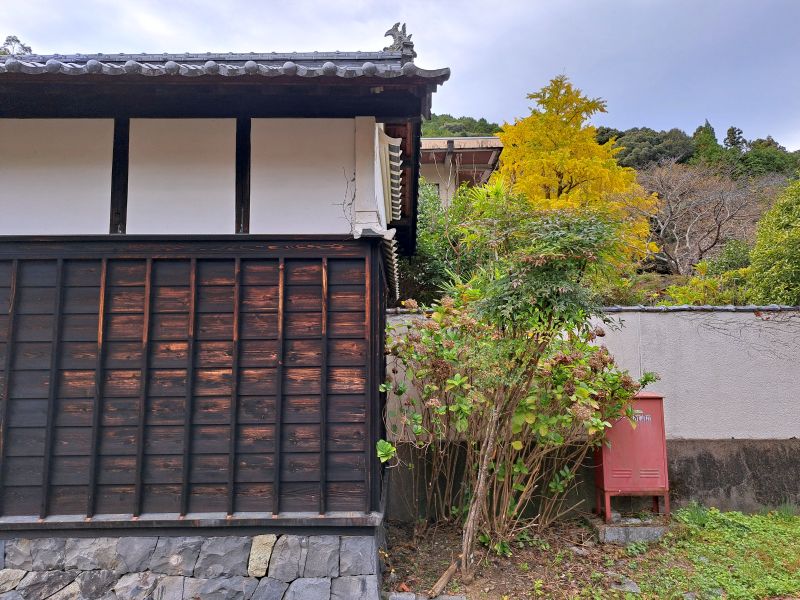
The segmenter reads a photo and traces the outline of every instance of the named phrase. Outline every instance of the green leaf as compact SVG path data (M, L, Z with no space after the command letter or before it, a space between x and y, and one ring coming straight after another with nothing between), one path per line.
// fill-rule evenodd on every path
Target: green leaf
M389 442L385 440L381 439L376 444L377 455L381 463L384 463L392 459L396 456L397 450L395 446Z
M518 451L522 450L523 446L522 442L518 440L514 440L511 445L513 449Z

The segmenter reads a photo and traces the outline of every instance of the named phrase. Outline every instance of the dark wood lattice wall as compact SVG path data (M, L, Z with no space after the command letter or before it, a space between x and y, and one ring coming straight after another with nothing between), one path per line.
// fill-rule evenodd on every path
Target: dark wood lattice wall
M373 448L380 424L376 392L380 375L382 291L378 249L368 242L233 240L169 242L108 239L94 242L0 242L0 501L1 516L97 515L102 514L372 511L376 507L378 479Z

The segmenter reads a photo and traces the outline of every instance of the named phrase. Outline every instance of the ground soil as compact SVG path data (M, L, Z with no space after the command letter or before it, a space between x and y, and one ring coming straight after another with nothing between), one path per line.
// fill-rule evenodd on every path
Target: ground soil
M543 531L532 532L528 541L515 544L510 557L499 557L483 548L479 550L477 566L473 582L464 582L456 575L445 592L465 594L469 600L598 597L605 598L624 597L624 591L615 590L614 586L624 583L631 557L623 547L597 544L594 533L584 520L576 520L559 523ZM387 572L384 577L386 591L410 591L422 593L429 589L460 552L460 533L456 528L441 526L415 541L412 526L390 522L388 532Z

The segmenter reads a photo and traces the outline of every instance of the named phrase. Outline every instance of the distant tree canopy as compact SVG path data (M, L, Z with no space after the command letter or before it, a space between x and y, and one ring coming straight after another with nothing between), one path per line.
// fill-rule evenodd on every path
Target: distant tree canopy
M500 126L496 123L489 122L484 118L477 119L465 116L459 117L454 117L449 114L433 114L430 120L423 122L422 127L422 133L423 137L457 137L490 136L500 131Z
M0 47L0 55L19 55L30 54L32 51L31 47L25 44L15 35L10 35L5 38L4 43Z
M617 146L621 148L617 156L618 163L624 166L640 169L645 167L652 163L673 160L677 162L685 162L694 154L694 142L686 133L676 127L668 131L657 131L647 127L633 128L623 131L607 127L598 127L597 132L597 141L602 144L615 137Z

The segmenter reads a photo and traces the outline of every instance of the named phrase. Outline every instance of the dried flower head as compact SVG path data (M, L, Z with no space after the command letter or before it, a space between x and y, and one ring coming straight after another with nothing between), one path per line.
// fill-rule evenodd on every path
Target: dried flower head
M442 328L441 327L437 322L431 319L425 321L423 325L424 328L430 331L438 331Z
M439 408L442 406L441 402L438 398L432 397L425 402L425 406L429 408Z
M598 326L593 330L594 335L597 337L604 337L606 334L605 330L602 327Z
M627 374L624 374L620 381L621 385L626 391L633 392L637 392L641 386Z
M452 374L452 368L450 364L442 358L436 358L431 361L431 369L435 377L442 380L449 378Z
M565 382L563 388L566 395L570 396L574 394L576 389L575 383L574 381L570 379Z
M588 420L593 416L593 412L591 408L575 401L570 408L570 412L579 420L584 422Z
M605 364L600 353L594 353L588 360L588 364L593 372L599 372L603 370Z
M419 309L419 306L416 300L412 299L407 299L403 301L402 302L402 306L410 310L415 310Z

